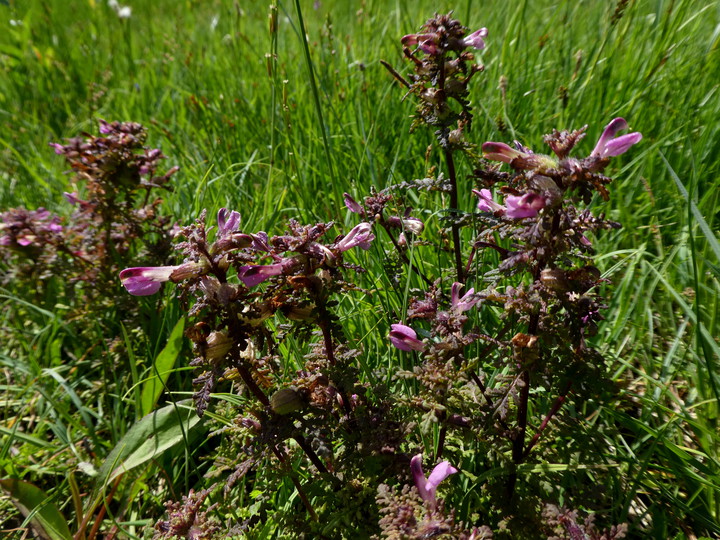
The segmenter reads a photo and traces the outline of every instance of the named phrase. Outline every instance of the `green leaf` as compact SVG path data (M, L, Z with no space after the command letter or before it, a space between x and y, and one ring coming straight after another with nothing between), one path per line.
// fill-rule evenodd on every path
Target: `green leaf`
M170 336L166 345L156 358L153 367L153 373L143 386L141 394L141 408L143 416L149 414L155 406L162 392L166 382L173 368L177 358L182 348L183 341L184 321L182 317L176 324Z
M188 406L189 400L171 404L145 416L133 425L110 453L101 468L97 479L96 492L103 490L107 484L119 476L157 457L187 439L189 432L200 429L204 427L194 409Z
M0 483L0 487L9 495L13 503L28 521L37 535L41 538L49 540L71 540L72 536L66 520L58 509L49 499L48 495L38 487L24 481L16 479L2 479Z

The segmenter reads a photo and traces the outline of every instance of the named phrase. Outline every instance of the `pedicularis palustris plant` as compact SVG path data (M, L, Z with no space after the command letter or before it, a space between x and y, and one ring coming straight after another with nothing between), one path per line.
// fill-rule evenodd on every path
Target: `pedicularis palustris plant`
M216 474L227 474L223 492L227 504L237 496L232 487L254 467L256 484L269 492L283 476L293 483L309 519L277 511L272 517L299 534L333 538L377 534L390 538L482 538L564 533L572 538L621 538L625 529L616 526L605 533L557 504L600 505L602 497L571 483L555 486L552 473L539 474L544 463L569 463L591 447L591 437L581 437L579 414L604 395L604 360L590 340L602 318L601 275L593 261L593 238L602 230L620 226L592 213L587 206L595 194L607 200L609 179L601 174L611 159L642 139L639 133L617 136L628 124L621 118L612 119L587 157L572 157L586 130L554 132L544 138L551 152L539 155L519 143L487 142L479 148L468 141L472 115L468 84L482 69L474 56L485 47L486 28L470 32L448 14L429 19L420 32L402 37L403 52L412 70L406 76L384 63L417 103L412 129L428 126L434 132L445 170L434 177L373 192L359 201L346 194L345 205L362 221L345 234L339 233L331 222L303 225L291 221L282 235L242 231L240 214L223 208L209 227L204 214L178 234L183 260L174 266L127 268L119 276L130 294L147 295L157 292L164 282L175 282L193 323L186 335L193 341L197 413L206 414L220 391L240 394L233 408L217 404L234 417L216 461ZM424 288L413 290L406 314L389 316L389 344L412 356L413 369L396 371L388 384L361 376L358 358L365 353L348 345L361 337L346 334L338 309L340 295L365 293L350 279L366 270L344 260L350 249L377 249L388 238L387 258L394 258ZM450 236L451 265L419 265L414 258L428 246L447 243L419 237L430 232L407 204L407 190L438 191L447 196L448 218L438 234ZM172 516L156 524L156 537L171 537L192 530L218 534L219 521L200 509L210 490L171 504ZM272 507L269 501L243 524L225 524L238 534L252 531ZM454 159L463 154L471 163L474 185L461 188ZM426 479L420 450L437 464ZM437 489L447 477L447 499L437 499Z
M47 287L54 277L60 290L54 299L82 306L79 315L94 307L100 310L118 300L114 277L132 255L157 263L165 262L171 248L170 220L158 211L163 199L155 193L170 189L169 182L178 167L173 167L163 174L158 171L164 156L160 150L145 147L147 135L145 128L137 123L106 122L100 119L100 134L73 138L65 144L51 143L56 153L63 156L71 169L73 190L64 194L66 201L74 207L70 216L65 219L42 208L33 211L22 208L8 210L0 215L0 246L6 254L7 270L1 278L6 281L12 279L15 284L22 282L35 289Z

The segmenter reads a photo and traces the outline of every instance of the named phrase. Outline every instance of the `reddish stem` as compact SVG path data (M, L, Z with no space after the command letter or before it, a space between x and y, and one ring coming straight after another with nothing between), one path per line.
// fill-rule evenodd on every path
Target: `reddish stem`
M550 421L557 413L561 408L566 400L572 386L572 382L568 381L565 389L556 399L552 407L539 427L537 431L527 446L523 454L522 458L525 459L536 444L540 438L542 433L545 429Z

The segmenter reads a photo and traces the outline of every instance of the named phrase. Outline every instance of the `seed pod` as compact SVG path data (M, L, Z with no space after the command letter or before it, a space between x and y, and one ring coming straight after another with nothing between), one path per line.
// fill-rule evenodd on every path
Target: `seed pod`
M566 292L570 290L570 285L567 279L566 274L563 270L556 268L552 269L544 269L541 273L540 280L544 286L553 291L558 292Z
M231 349L234 343L232 339L228 336L226 332L220 331L212 331L207 338L207 347L205 351L205 356L207 360L214 361L222 359Z
M270 406L273 412L279 415L285 415L302 408L305 404L299 392L294 387L280 389L270 397Z

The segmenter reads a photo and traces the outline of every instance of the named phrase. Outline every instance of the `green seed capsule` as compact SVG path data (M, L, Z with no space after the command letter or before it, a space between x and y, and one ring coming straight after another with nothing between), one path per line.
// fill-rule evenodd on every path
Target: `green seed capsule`
M304 406L304 402L301 396L297 390L293 388L284 388L275 392L270 399L270 404L272 411L279 415L284 415L300 409Z

